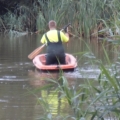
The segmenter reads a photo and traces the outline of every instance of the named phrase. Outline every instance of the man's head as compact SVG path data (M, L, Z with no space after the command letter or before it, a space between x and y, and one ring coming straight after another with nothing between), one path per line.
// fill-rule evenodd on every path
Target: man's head
M49 21L49 29L55 29L56 27L56 22L54 20L50 20L52 21Z

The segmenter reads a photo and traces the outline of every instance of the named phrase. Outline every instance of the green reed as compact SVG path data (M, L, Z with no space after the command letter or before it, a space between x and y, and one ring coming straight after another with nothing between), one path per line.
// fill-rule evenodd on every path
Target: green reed
M73 31L74 29L75 33L79 33L82 36L84 33L84 36L91 36L91 31L93 34L93 31L95 28L98 33L99 31L100 30L96 27L100 25L99 24L101 21L103 24L100 29L107 29L105 28L109 29L103 33L106 33L107 35L107 31L110 35L109 30L110 29L111 29L113 33L113 27L117 26L116 25L112 23L115 19L114 15L119 18L118 15L119 17L118 13L116 16L115 12L117 11L117 13L119 9L120 8L116 9L116 5L119 1L118 0L114 1L107 1L109 0L102 2L104 1L91 0L87 0L81 1L83 0L74 1L76 0L68 1L63 1L53 0L55 1L50 0L50 1L42 4L42 8L44 8L41 10L44 15L44 17L46 21L46 23L51 19L53 19L57 21L57 23L60 23L60 25L65 24L69 22L71 22L73 26ZM107 24L108 27L107 28L105 24ZM117 21L119 20L118 18ZM50 9L51 8L53 9Z
M15 23L16 29L19 30L24 30L28 27L29 31L41 30L39 31L44 31L49 28L47 28L48 21L52 19L56 21L58 25L58 29L69 23L73 24L72 25L72 32L80 36L89 37L96 37L99 35L108 35L106 36L116 35L120 34L119 25L120 25L119 14L120 14L119 9L119 4L120 6L119 0L107 0L103 1L93 0L59 0L35 0L34 2L30 2L30 5L25 4L20 6L13 11L15 12L10 12L8 9L8 14L5 14L2 18L3 24L5 25L6 29L11 29L11 26L13 29L13 20Z

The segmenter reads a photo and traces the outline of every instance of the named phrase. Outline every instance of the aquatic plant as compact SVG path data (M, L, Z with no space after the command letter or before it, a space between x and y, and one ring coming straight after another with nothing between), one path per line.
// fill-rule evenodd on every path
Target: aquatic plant
M57 79L48 79L46 80L50 83L46 85L46 86L38 88L36 91L40 92L45 91L43 92L52 90L52 93L48 94L50 93L43 94L47 96L37 96L37 105L42 105L44 109L44 114L40 119L54 120L58 119L69 120L80 120L84 119L99 120L103 120L108 119L115 120L120 118L119 111L120 113L120 90L119 73L119 69L115 63L113 63L114 61L111 62L110 57L107 53L107 51L104 41L102 47L102 48L104 52L104 56L105 62L102 62L102 60L97 60L97 58L91 59L91 58L90 54L87 54L82 52L82 57L85 57L90 58L83 62L88 62L91 64L97 64L100 69L100 73L98 77L94 79L87 78L87 76L81 80L83 80L81 84L78 84L77 78L74 78L74 84L71 84L69 79L68 79L64 76L64 72L60 71L59 76ZM62 108L56 108L60 110L55 114L54 113L53 104L57 102L58 106L62 105ZM69 110L64 113L60 109L64 110L67 106ZM87 48L88 48L90 52L92 52L88 46L87 44ZM116 50L115 52L117 52L119 58L119 54ZM53 101L55 102L50 102Z
M50 95L51 97L46 96L38 97L37 105L41 104L44 110L44 115L39 118L42 119L53 120L58 118L66 120L72 119L70 120L91 119L109 119L120 118L119 111L120 111L119 106L120 97L119 94L120 90L119 88L120 86L116 84L117 81L115 80L114 82L114 78L110 76L110 73L103 67L105 66L101 66L102 73L101 74L99 77L98 82L89 80L84 80L84 83L79 85L78 87L72 86L70 86L67 80L64 76L61 76L58 81L50 80L51 79L47 80L52 83L50 84L54 84L51 89L55 88L53 94ZM52 107L52 104L62 99L64 99L68 102L69 108L72 112L63 114L64 113L59 113L58 115L54 115L53 111L54 111L55 108ZM50 85L49 87L44 87L40 88L37 90L35 91L42 91L46 89L50 89ZM56 98L53 96L58 96L59 93L59 97L57 97L57 101L53 100ZM52 103L51 102L51 101L55 101ZM63 104L67 104L68 103L63 103ZM53 86L57 86L55 87L53 87Z
M72 32L76 34L75 35L87 37L109 36L119 35L120 34L119 29L119 0L108 0L104 1L92 0L65 0L58 1L60 0L34 0L36 1L31 1L30 4L26 4L29 2L27 0L24 5L22 2L17 5L12 12L10 9L2 18L2 21L6 21L8 22L4 22L6 29L12 29L8 26L12 25L12 21L10 18L9 22L7 19L10 17L10 13L13 18L13 20L16 19L16 28L19 30L23 30L28 27L29 31L35 31L37 30L44 31L47 29L47 25L48 21L52 19L56 20L59 29L66 24L71 23L72 25Z

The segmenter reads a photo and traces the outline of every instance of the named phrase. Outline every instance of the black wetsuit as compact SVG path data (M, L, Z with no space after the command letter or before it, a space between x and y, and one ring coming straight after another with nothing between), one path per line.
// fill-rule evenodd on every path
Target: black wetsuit
M46 65L55 64L65 64L65 54L61 39L60 35L60 31L57 31L58 35L58 42L50 42L47 36L47 34L45 34L45 35L47 42L47 52L46 61Z

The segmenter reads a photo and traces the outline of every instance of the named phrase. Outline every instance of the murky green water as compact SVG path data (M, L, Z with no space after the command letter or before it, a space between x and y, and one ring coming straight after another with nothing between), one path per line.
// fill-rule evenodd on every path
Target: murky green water
M32 120L39 119L42 114L43 116L43 111L42 107L38 104L36 104L37 102L37 97L36 97L32 94L25 95L28 91L29 93L31 89L37 88L46 84L48 84L43 80L47 78L48 78L52 76L54 80L55 79L58 79L59 75L58 73L44 73L37 71L36 70L32 62L32 61L27 58L28 54L30 53L41 44L39 42L40 36L35 34L22 36L10 36L2 34L0 36L0 120ZM85 42L81 41L76 38L74 39L73 39L69 42L68 46L65 45L66 52L73 54L77 58L78 62L78 66L75 70L74 72L68 72L63 74L67 78L70 85L80 84L84 78L96 78L99 74L99 70L97 65L94 65L88 62L88 59L95 59L94 55L91 54L91 51L89 51L89 47L90 47L92 51L98 59L102 59L104 62L104 56L102 47L98 44L96 39L90 42L89 46L86 46ZM50 101L50 103L54 109L52 110L53 115L61 113L67 114L69 112L69 106L67 105L65 100L59 101L58 99L58 95L57 93L54 97L53 101ZM42 90L38 95L38 97L45 97L49 100L51 97L53 93L53 91ZM86 57L84 57L84 59L81 57L86 50ZM112 59L113 55L109 55L111 56ZM115 56L114 56L115 59L117 57ZM45 49L44 51L41 52L45 52Z

